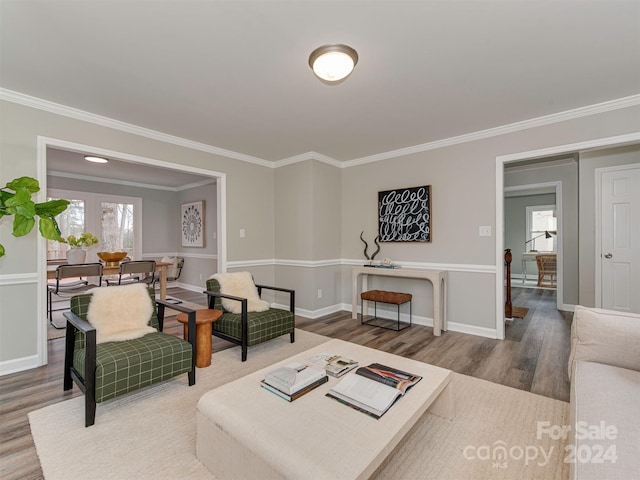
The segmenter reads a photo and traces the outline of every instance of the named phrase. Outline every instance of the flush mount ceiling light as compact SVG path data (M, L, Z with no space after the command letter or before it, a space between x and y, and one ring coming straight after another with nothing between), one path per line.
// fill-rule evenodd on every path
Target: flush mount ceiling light
M358 61L358 54L354 49L346 45L339 44L333 45L324 45L314 50L309 57L309 64L317 77L325 83L332 84L336 84L350 75Z
M104 158L95 156L84 156L85 160L96 163L108 163L108 160Z

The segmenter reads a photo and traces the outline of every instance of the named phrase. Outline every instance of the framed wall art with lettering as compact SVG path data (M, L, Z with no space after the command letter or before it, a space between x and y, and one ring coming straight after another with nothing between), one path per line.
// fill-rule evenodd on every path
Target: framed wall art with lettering
M196 202L186 203L181 205L181 235L183 247L205 247L205 201L196 201Z
M432 234L431 210L432 206L431 185L407 188L403 188L378 192L378 229L380 242L431 242Z

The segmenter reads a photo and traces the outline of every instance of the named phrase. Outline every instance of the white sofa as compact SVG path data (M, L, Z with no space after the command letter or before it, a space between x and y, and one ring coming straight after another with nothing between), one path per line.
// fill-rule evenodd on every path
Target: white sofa
M571 351L569 359L569 377L571 381L570 406L570 444L567 448L565 461L570 461L570 479L623 479L640 478L640 315L578 306L575 311L571 334Z

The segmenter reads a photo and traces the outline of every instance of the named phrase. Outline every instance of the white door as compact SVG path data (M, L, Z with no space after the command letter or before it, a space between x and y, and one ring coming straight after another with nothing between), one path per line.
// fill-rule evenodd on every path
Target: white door
M601 250L600 254L601 270L601 308L640 313L640 165L637 164L622 168L603 172L601 178Z

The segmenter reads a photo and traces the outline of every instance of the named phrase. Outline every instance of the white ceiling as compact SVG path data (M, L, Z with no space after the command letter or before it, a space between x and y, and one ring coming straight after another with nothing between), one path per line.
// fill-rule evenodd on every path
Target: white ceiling
M0 15L0 84L3 88L235 152L274 162L313 151L338 161L353 160L624 97L640 94L640 1L379 1L375 2L299 1L47 1L1 0ZM316 79L307 63L309 52L325 43L346 43L357 50L360 60L352 76L338 86L327 86Z
M128 184L142 187L163 189L177 191L195 187L207 183L215 183L215 178L206 177L185 173L181 171L123 161L118 159L108 158L107 164L89 162L84 159L85 153L74 152L52 148L47 148L47 174L50 175L121 184Z

